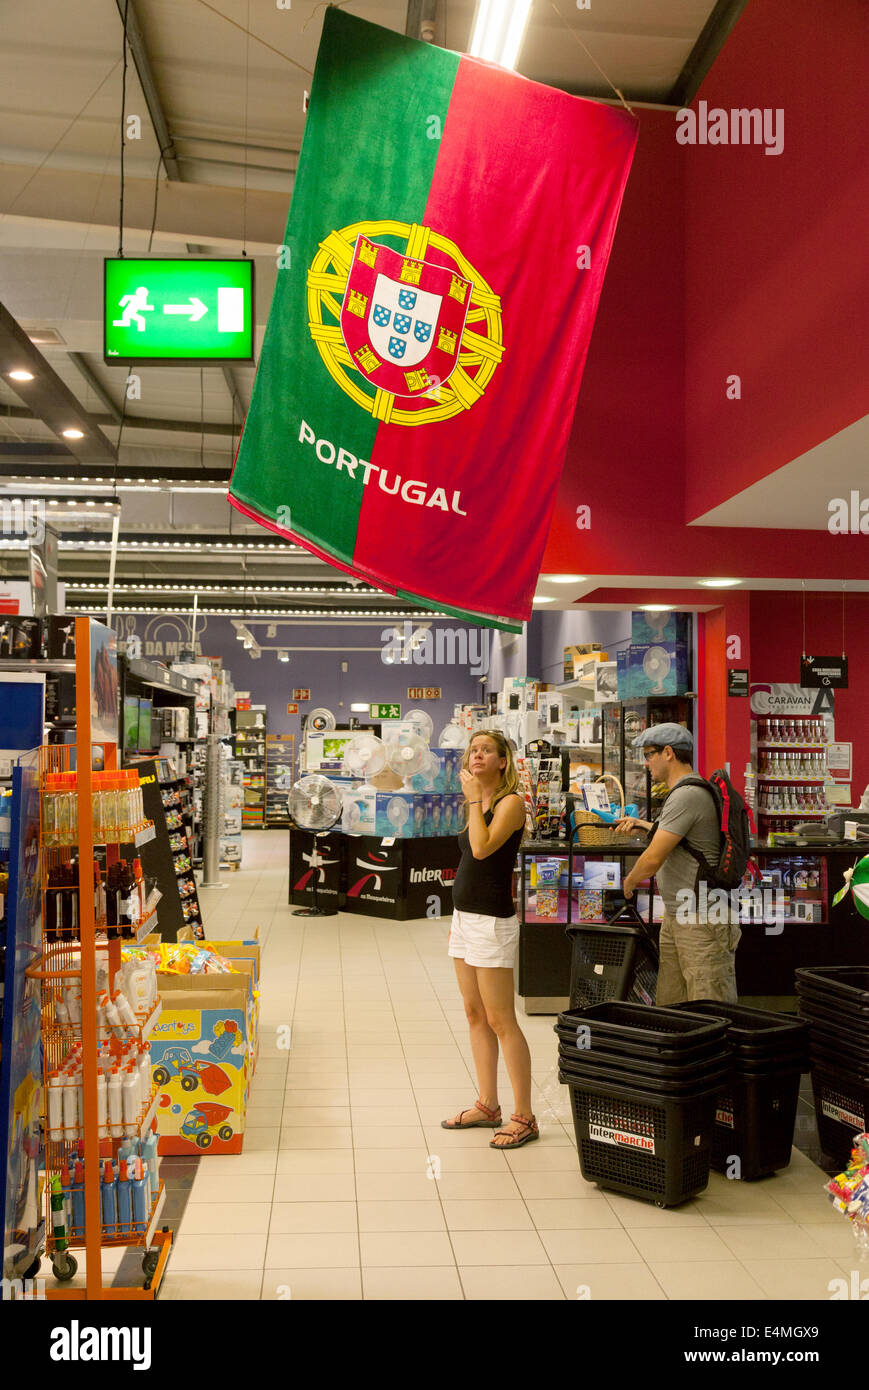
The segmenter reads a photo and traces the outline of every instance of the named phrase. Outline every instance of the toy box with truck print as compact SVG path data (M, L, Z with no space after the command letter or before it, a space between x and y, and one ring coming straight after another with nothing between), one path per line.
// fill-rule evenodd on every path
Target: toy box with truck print
M241 1153L248 1097L257 1054L259 946L220 941L219 949L234 964L236 973L197 975L157 974L163 1008L150 1036L152 1073L161 1090L157 1119L160 1154Z

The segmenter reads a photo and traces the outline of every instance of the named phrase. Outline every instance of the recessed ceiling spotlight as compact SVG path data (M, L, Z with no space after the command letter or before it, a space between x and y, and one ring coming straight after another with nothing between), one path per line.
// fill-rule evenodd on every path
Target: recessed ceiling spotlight
M562 583L577 583L586 582L586 577L574 574L543 574L539 577L545 582Z
M541 595L535 595L533 599L533 604L544 603L549 603L554 601L553 596Z
M703 587L716 588L727 588L737 586L743 582L739 579L729 578L716 578L714 579L706 579L698 581L698 584Z
M68 428L61 432L64 437L70 439L80 439L84 437L84 432L76 428Z
M655 604L648 604L646 605L641 605L642 611L649 612L668 612L673 611L673 605Z
M30 381L34 379L34 374L27 370L23 369L15 369L8 373L10 379L17 381Z

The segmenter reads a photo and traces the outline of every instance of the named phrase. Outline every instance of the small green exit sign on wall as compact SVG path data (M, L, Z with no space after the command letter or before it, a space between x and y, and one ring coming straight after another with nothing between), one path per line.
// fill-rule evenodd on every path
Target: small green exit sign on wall
M190 363L208 361L253 361L254 352L254 262L247 258L220 259L162 258L144 259L106 258L104 264L104 356L106 363Z

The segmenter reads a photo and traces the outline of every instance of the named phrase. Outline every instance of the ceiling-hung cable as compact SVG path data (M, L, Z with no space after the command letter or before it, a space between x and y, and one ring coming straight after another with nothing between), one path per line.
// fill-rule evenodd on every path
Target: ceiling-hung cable
M634 114L633 110L618 87L614 84L580 37L576 30L567 20L553 0L549 0L565 27L581 46L589 58L618 97L622 105L630 114Z
M802 655L804 659L806 655L806 608L805 581L801 580L802 600Z
M249 82L250 26L250 0L247 0L247 12L245 54L244 103L244 157L243 180L243 218L242 241L242 255L247 256L246 243L247 209L248 189L248 116Z
M204 368L200 368L200 462L201 469L204 470L205 466L204 461L205 418L204 405Z
M127 27L129 0L125 0L123 24L123 55L122 84L121 121L120 189L119 224L119 236L118 257L123 258L124 191L125 193L125 122L126 80L128 63L127 48Z
M846 609L846 585L847 581L842 581L842 657L844 662L846 655L846 635L845 631Z
M171 148L170 144L160 150L158 157L155 179L152 220L147 250L147 254L150 254L155 231L157 212L159 184L160 170L161 163L164 163L164 157L167 150Z

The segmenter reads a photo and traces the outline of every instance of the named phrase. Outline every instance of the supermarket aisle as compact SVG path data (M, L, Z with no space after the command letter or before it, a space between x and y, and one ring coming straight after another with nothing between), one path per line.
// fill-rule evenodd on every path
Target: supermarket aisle
M207 933L213 940L249 937L258 926L263 946L260 1050L243 1154L189 1160L190 1186L162 1298L425 1299L829 1299L828 1283L856 1268L851 1231L826 1202L823 1173L797 1150L787 1173L744 1187L716 1175L701 1197L672 1212L597 1190L580 1177L565 1089L558 1084L552 1018L524 1020L532 1054L540 1141L508 1155L492 1151L487 1131L449 1134L439 1123L476 1097L464 1014L446 952L447 920L396 923L346 914L320 919L295 918L287 904L287 833L246 832L243 870L223 876L224 890L201 890ZM506 1113L511 1099L505 1075L499 1097ZM291 1049L282 1050L280 1029L291 1028ZM180 1176L188 1160L173 1160L173 1171Z

